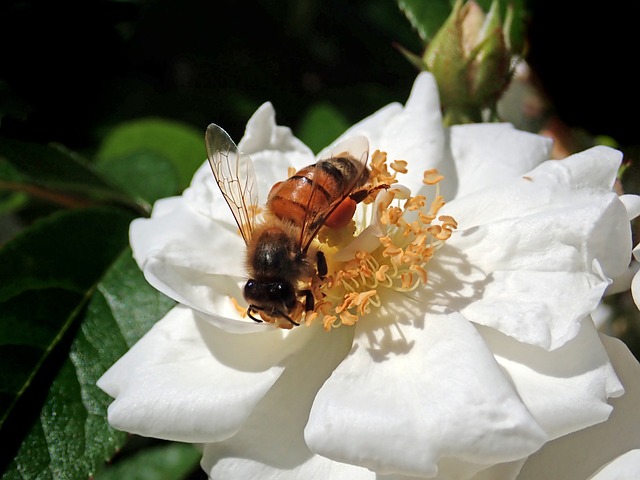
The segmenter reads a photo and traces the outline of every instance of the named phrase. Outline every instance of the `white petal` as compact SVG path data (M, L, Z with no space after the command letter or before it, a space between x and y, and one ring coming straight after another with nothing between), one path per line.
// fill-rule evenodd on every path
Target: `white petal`
M640 273L636 273L633 277L631 284L631 290L634 301L637 307L640 309ZM640 262L640 244L633 249L633 254L635 261L631 263L633 264Z
M364 135L370 141L374 140L380 137L385 127L391 119L398 115L402 111L403 107L400 103L392 103L383 107L374 113L350 127L333 142L336 143L356 135Z
M473 477L472 480L515 480L517 477L526 459L523 459L512 462L498 464L480 472Z
M333 157L347 152L357 159L366 159L369 151L369 145L367 137L360 135L355 135L335 142L321 150L316 157L319 159L324 159Z
M508 270L492 271L489 267L486 273L473 264L474 260L469 260L462 251L446 244L430 264L427 302L446 306L460 311L473 322L493 328L522 342L548 349L559 347L578 333L581 320L597 306L607 282L602 277L598 283L591 283L588 275L568 272L548 272Z
M172 203L174 208L170 211L163 210L163 215L155 216L149 219L141 218L134 220L130 227L129 236L134 258L142 270L149 259L154 258L164 261L168 265L197 271L202 274L217 275L238 275L243 273L243 261L245 254L245 245L235 224L221 222L210 219L189 208L185 203L174 198ZM225 255L219 255L222 250Z
M206 160L196 172L189 187L183 193L181 199L187 207L208 219L214 219L228 225L228 228L237 230L237 226L231 212L216 183L209 163ZM158 211L158 205L156 202L152 214L152 219L160 217L163 213Z
M289 127L281 126L277 125L275 118L275 111L271 102L266 102L258 108L249 120L247 124L244 136L238 144L239 149L244 153L253 156L267 150L277 151L284 153L300 160L301 156L306 158L313 157L312 151L301 141L294 136ZM298 167L306 165L302 163Z
M459 478L467 478L493 464L520 459L537 450L546 440L544 433L529 414L474 328L458 314L431 314L413 324L388 325L389 318L379 319L369 316L357 325L358 330L351 353L337 368L316 396L305 433L307 444L315 452L341 462L357 464L382 474L393 473L417 476L435 476L439 467L446 479L447 469L454 468Z
M352 339L352 329L345 328L326 333L319 324L309 327L301 327L294 329L308 338L304 348L281 363L285 370L276 383L258 405L237 434L224 442L209 444L205 448L202 466L211 478L231 478L235 480L254 479L262 480L333 479L375 480L375 475L363 468L336 462L312 453L304 442L303 431L315 393L329 376L335 367L347 355Z
M256 111L247 124L245 133L238 145L239 150L251 156L257 177L257 186L261 206L265 203L270 189L276 182L288 178L288 168L292 167L297 170L307 165L315 163L313 152L302 142L294 136L289 128L277 125L275 119L275 111L271 103L267 102Z
M620 196L620 200L624 205L628 212L629 220L633 220L640 215L640 195L626 194Z
M234 301L241 307L246 309L247 305L243 298L242 285L247 281L243 278L204 274L196 270L182 269L169 265L162 261L150 258L145 265L144 274L148 282L160 291L180 303L193 309L200 318L230 333L250 333L263 331L274 328L272 324L254 322L249 318L240 314Z
M409 173L397 175L398 181L416 193L422 188L423 171L432 168L438 168L447 175L447 164L442 162L443 157L444 135L437 85L433 76L427 72L422 72L417 76L405 107L399 110L395 104L388 106L347 130L340 138L361 134L368 137L372 154L377 149L387 152L389 160L407 160ZM442 192L447 192L445 185Z
M604 295L612 295L626 291L630 289L632 285L633 280L637 274L640 269L640 263L634 259L629 266L623 273L612 278L612 282L607 288Z
M541 210L567 203L575 203L579 198L587 201L594 196L610 195L621 160L621 152L607 147L595 147L559 161L555 160L546 161L520 178L510 178L498 188L488 188L455 200L456 207L455 211L456 219L463 228L468 228L492 221L521 216L523 212ZM450 200L442 213L448 213L455 201Z
M176 306L98 380L97 385L116 400L108 408L109 423L117 429L146 436L193 443L219 441L229 437L237 432L258 403L280 376L284 368L280 362L307 340L301 334L284 334L281 330L273 330L265 333L241 335L229 334L197 319L189 308Z
M242 290L246 247L235 226L211 219L193 210L177 197L161 204L161 214L150 219L135 219L130 226L130 239L133 255L148 281L152 286L171 298L196 310L211 323L230 332L260 331L270 328L265 324L258 324L247 318L242 318L233 303L232 298L244 305Z
M453 460L443 459L442 464L447 466L445 468L441 468L438 474L434 477L421 477L409 476L398 474L382 475L378 474L375 478L377 480L414 480L417 478L428 478L431 480L509 480L515 480L523 464L526 459L490 466L469 477L469 469L465 467L465 463L457 459Z
M257 174L257 188L260 204L264 204L271 187L278 181L288 178L288 167L300 168L313 162L313 153L306 145L294 136L288 127L278 126L275 121L275 112L271 103L264 103L254 114L247 123L245 134L241 140L236 142L240 151L250 156ZM235 225L232 215L216 184L209 164L206 160L193 177L190 187L183 192L183 197L192 209L210 218L227 222Z
M523 175L531 170L550 157L552 142L549 138L517 130L510 124L494 124L483 124L459 125L451 127L448 146L454 163L458 181L456 197L462 197L475 191L494 186L502 185L506 179Z
M631 232L626 210L615 194L610 191L619 159L618 152L608 149L602 150L603 156L587 154L560 161L546 162L527 175L532 180L516 179L497 189L489 189L451 202L442 211L454 216L461 226L448 243L451 255L457 250L461 262L469 266L459 272L457 281L475 287L470 296L451 297L450 305L475 322L493 327L521 341L550 349L557 348L577 334L581 320L596 307L610 281L627 270L631 245ZM592 168L595 158L601 158L591 178L582 168Z
M551 441L528 459L523 468L518 480L536 480L550 478L568 480L583 480L587 478L613 459L631 450L640 448L640 413L638 406L640 399L640 366L626 346L619 340L601 334L601 339L617 374L625 389L625 394L610 401L614 411L607 421Z
M441 460L439 472L436 476L423 477L409 476L400 474L392 474L386 475L376 474L375 480L414 480L417 478L427 478L430 480L515 480L526 459L493 465L486 468L483 466L470 464L459 459L445 459ZM485 469L476 471L481 468Z
M530 345L522 344L490 328L480 327L479 330L496 359L509 375L522 400L540 425L544 428L550 438L556 438L607 420L612 408L607 402L607 398L621 396L624 390L615 373L593 323L590 319L585 319L578 335L561 347L551 352Z
M588 480L637 480L640 476L640 449L634 449L618 457L604 467L597 473Z
M631 288L632 296L637 307L638 308L640 309L640 273L636 273L633 278L631 285Z

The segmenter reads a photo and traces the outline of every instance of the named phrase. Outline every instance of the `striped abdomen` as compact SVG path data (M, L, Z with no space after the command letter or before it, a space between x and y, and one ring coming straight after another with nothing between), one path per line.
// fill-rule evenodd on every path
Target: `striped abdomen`
M289 221L303 228L303 222L311 218L319 219L323 218L331 207L341 202L350 195L354 188L361 187L368 179L368 170L362 165L353 159L345 157L333 157L303 168L286 180L278 183L273 186L268 197L267 206L274 215L283 220Z

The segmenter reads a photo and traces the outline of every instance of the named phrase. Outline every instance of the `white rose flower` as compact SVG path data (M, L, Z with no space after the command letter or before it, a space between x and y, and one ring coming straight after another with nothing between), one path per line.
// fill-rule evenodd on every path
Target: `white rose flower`
M327 301L304 325L287 330L241 316L245 245L206 161L182 196L157 201L151 218L134 220L129 231L134 257L151 285L180 302L100 379L98 386L115 399L109 409L109 422L116 428L141 435L204 445L202 467L212 479L399 479L407 477L449 479L586 478L607 462L640 445L638 419L632 404L638 397L638 365L621 342L598 334L590 317L611 281L627 272L632 248L630 218L638 214L638 196L619 197L611 190L622 156L617 150L599 146L560 161L549 161L550 141L503 124L476 124L443 129L436 85L430 73L419 74L406 105L391 104L349 129L340 139L362 134L369 140L372 166L398 183L378 195L373 205L360 205L355 217L357 238L327 252L332 283L322 286ZM267 102L251 117L238 149L252 156L263 203L272 184L286 177L289 168L298 169L315 161L313 153L286 128L276 125L273 107ZM629 432L619 443L605 438L611 426ZM554 476L562 460L579 462L566 476Z

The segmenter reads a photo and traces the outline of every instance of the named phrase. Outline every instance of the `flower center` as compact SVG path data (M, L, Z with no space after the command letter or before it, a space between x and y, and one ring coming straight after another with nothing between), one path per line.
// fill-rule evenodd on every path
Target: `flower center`
M373 204L374 220L368 225L366 221L354 221L351 232L337 231L327 228L321 230L318 239L327 257L329 276L313 279L311 287L315 301L314 312L307 312L304 320L307 325L319 318L326 330L345 325L353 325L361 318L383 304L380 295L384 289L407 293L421 285L426 285L428 280L427 264L450 237L458 223L452 217L438 214L445 202L439 192L439 183L444 177L435 170L424 171L423 183L434 188L434 194L430 202L425 195L411 196L406 188L392 185L397 183L397 172L407 173L407 162L396 160L389 165L394 172L389 172L385 152L376 151L372 157L371 165L372 171L371 182L373 186L385 184L392 186L386 191L380 191ZM371 205L372 198L363 203Z

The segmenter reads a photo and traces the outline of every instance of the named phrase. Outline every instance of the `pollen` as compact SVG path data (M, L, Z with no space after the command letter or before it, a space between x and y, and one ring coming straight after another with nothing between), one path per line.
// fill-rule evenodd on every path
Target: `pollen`
M235 297L231 296L232 297L229 297L232 304L235 309L239 314L242 318L246 318L247 314L247 308L240 305L238 301Z
M376 233L370 233L369 221L364 220L353 229L354 233L337 241L335 236L319 234L319 240L331 238L331 252L335 252L349 245L352 251L354 245L363 245L362 249L356 250L348 260L337 261L329 255L327 261L330 267L328 276L313 282L314 310L305 314L305 323L310 324L318 319L326 331L343 326L350 326L362 321L375 309L384 306L382 298L390 298L384 291L410 292L428 283L429 273L428 264L437 252L452 235L458 225L453 217L439 213L445 203L440 193L439 184L444 177L435 170L428 170L423 173L423 183L428 186L426 195L409 196L399 187L394 189L398 173L408 173L407 161L396 160L387 165L387 154L377 150L372 156L370 183L375 186L385 184L391 187L379 193L374 204L378 215L368 215L379 223ZM359 237L369 235L366 240Z

